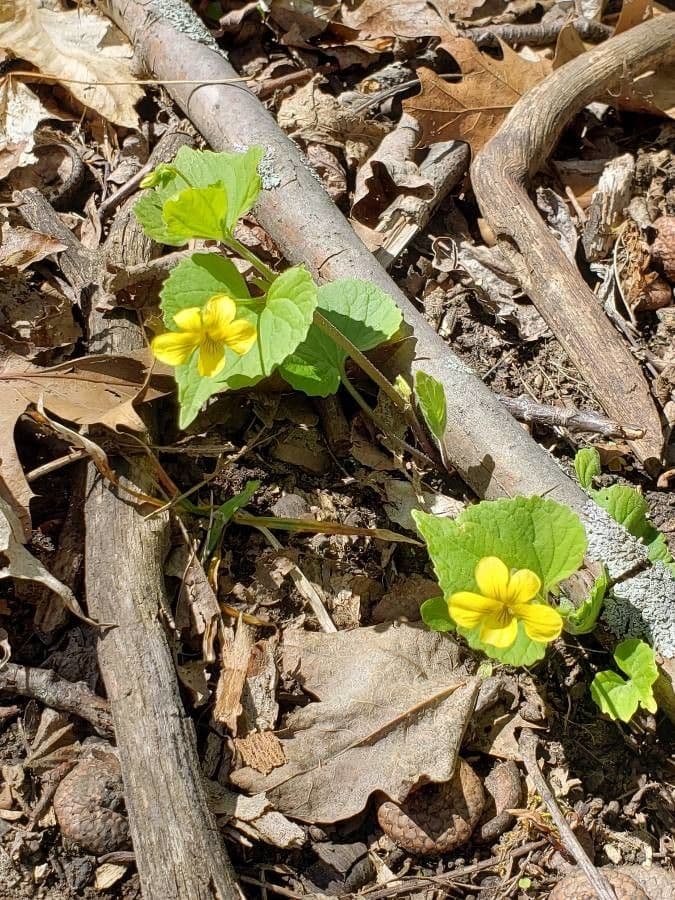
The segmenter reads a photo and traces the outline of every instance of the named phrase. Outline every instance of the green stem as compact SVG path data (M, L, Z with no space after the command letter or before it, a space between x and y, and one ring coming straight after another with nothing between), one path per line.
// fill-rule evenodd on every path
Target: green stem
M320 312L315 311L313 320L315 325L336 344L343 349L352 360L360 367L394 404L397 408L406 413L408 405L392 384L354 344L326 318Z
M230 234L222 239L222 243L239 255L239 256L247 261L261 274L268 285L276 279L277 275L274 271L259 259L256 254L251 251Z
M343 371L341 375L341 383L366 415L368 415L371 419L384 434L392 445L401 451L407 453L425 466L429 465L433 465L433 461L426 455L391 433L386 424L381 418L368 404L354 385Z

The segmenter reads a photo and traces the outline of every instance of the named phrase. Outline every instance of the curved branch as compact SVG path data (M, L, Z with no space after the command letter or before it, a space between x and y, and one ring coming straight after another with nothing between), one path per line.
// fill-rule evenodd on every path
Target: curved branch
M647 464L661 458L662 442L660 418L636 360L606 317L597 299L542 221L527 192L527 182L548 157L569 121L589 103L615 85L675 56L675 14L665 14L636 27L569 62L531 90L514 107L502 127L476 158L471 169L472 184L482 212L513 264L521 284L611 418L630 421L645 429L645 437L632 443L637 456Z

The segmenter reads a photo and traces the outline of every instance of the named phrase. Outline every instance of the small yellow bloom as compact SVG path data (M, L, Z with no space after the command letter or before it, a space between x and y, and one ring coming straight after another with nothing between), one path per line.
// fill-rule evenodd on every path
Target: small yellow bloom
M254 344L256 337L256 329L251 323L243 319L236 320L236 304L229 295L221 294L211 297L203 307L192 307L181 310L174 315L174 321L179 330L162 334L154 338L151 344L152 351L159 360L175 367L187 363L194 351L198 350L198 371L201 376L215 376L225 367L227 346L239 355L245 354Z
M480 640L499 648L506 648L512 645L516 639L518 631L518 622L522 621L527 635L532 641L549 642L556 639L561 633L563 621L559 613L548 605L531 603L541 588L541 581L535 573L527 569L521 569L511 574L505 563L497 557L484 557L478 563L475 570L475 579L480 593L466 592L453 593L449 600L449 613L458 626L471 629L481 625Z

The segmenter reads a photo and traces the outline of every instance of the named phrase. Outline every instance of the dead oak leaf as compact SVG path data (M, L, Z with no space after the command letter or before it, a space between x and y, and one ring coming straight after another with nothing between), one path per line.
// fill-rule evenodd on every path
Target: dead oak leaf
M136 83L130 67L131 47L109 21L99 14L83 7L73 10L59 10L39 9L34 0L0 0L0 47L9 51L16 57L32 64L43 74L63 81L66 88L80 103L118 125L134 129L139 127L138 115L134 107L144 94Z
M286 762L265 776L249 766L233 772L230 780L251 793L264 791L280 812L306 822L335 822L359 813L376 790L401 803L415 786L427 782L445 782L452 778L465 729L474 709L479 685L477 679L467 675L460 665L460 649L450 636L405 624L386 628L380 626L330 633L285 632L283 647L283 669L296 673L304 688L319 700L291 713L280 738Z
M0 388L4 397L0 415L0 492L12 505L20 518L25 534L30 535L29 502L33 494L27 482L14 445L14 430L16 422L30 405L37 405L41 398L46 410L63 420L82 425L102 424L114 430L121 428L141 432L145 426L133 407L141 394L143 401L152 400L172 391L172 378L152 373L148 382L148 370L152 361L148 350L126 356L93 356L75 360L49 368L38 367L17 354L7 352L0 359Z
M551 73L551 61L528 62L506 45L501 43L503 59L495 59L480 51L471 40L458 37L445 41L442 46L458 61L462 74L461 81L453 83L445 81L428 68L418 69L421 86L420 94L404 102L404 110L417 119L422 129L421 143L427 144L455 139L469 143L475 155L497 130L512 108L528 90Z

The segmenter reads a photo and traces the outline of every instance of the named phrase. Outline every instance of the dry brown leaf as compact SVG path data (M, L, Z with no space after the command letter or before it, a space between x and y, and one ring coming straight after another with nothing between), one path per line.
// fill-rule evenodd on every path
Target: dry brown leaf
M117 31L117 41L110 41L110 35L115 33L110 21L83 6L71 11L39 9L35 0L0 0L0 46L15 56L32 64L42 73L62 80L68 91L81 103L115 124L130 128L138 128L139 122L134 106L143 95L141 88L135 83L128 60L132 50ZM100 83L112 81L127 82L114 85ZM121 53L127 53L128 59L123 58ZM105 47L100 46L105 36Z
M264 776L250 768L239 769L230 776L233 782L251 792L263 791L281 812L306 822L332 822L348 818L360 812L377 789L401 803L414 787L427 781L444 782L451 778L464 732L477 698L478 681L461 670L459 648L450 636L407 625L384 628L380 626L326 634L286 631L282 653L285 670L296 673L305 689L319 700L289 715L281 741L288 762Z
M321 91L320 85L324 78L319 75L306 85L300 88L290 97L282 101L277 116L279 125L293 136L307 142L314 142L344 148L347 159L361 163L379 143L388 130L383 124L368 120L364 115L355 113L333 96Z
M0 78L0 179L7 177L14 168L36 162L37 157L31 152L34 146L34 137L38 124L43 120L48 118L65 119L64 114L52 104L39 97L23 82L17 76Z
M423 175L413 158L418 136L417 124L408 115L403 115L396 128L384 137L377 149L357 171L351 217L372 228L377 225L381 214L396 198L412 196L431 201L434 195L434 190L428 178Z
M31 360L45 351L58 349L67 356L82 335L81 327L74 320L72 302L48 282L36 283L34 279L22 274L8 274L0 279L0 344L19 353L21 357Z
M472 41L459 37L443 42L443 47L457 60L463 76L461 81L454 83L446 82L430 69L422 68L418 70L422 90L420 94L404 102L404 109L418 120L422 129L422 143L427 144L455 139L469 143L475 155L497 130L513 106L527 91L550 73L552 65L548 60L528 62L501 41L503 59L497 60L480 51Z
M0 246L0 270L22 271L34 262L39 261L52 254L66 249L66 245L49 236L21 226L11 226L6 222L2 228L2 242Z
M615 36L651 18L653 14L652 4L651 0L624 0L614 31Z
M21 523L8 503L0 496L0 578L11 578L40 583L55 593L72 613L90 624L95 624L85 615L72 591L65 585L49 573L39 560L30 554L23 545L24 536Z
M281 743L276 735L270 731L264 732L255 732L243 738L235 738L234 744L244 764L265 775L269 774L273 769L284 764L286 760Z
M16 453L13 435L16 421L31 404L37 404L41 397L46 410L60 418L78 424L102 424L114 430L121 428L142 432L144 426L133 405L144 388L151 360L149 350L126 356L91 356L49 368L40 368L22 357L8 352L0 359L0 382L3 394L3 404L0 422L0 458L2 462L0 489L3 495L14 507L22 522L26 535L30 534L29 500L33 496ZM156 399L172 390L172 379L162 375L153 374L143 396L144 401Z
M365 0L353 8L348 8L348 4L343 4L341 20L345 25L357 31L361 39L384 37L415 38L435 36L444 37L456 33L451 20L470 18L474 11L484 4L486 0L400 0L392 2L385 0Z

